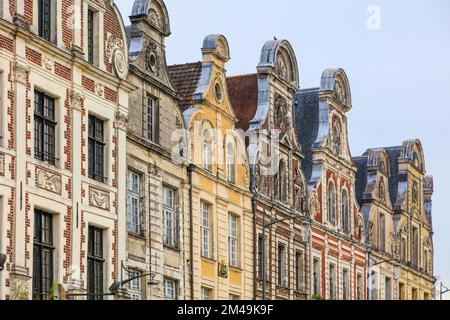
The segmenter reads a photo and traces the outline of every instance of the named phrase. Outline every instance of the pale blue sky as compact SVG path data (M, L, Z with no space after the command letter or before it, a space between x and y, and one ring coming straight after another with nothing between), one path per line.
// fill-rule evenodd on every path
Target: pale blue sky
M448 96L450 89L450 3L446 0L317 0L313 1L299 0L229 0L225 1L207 0L166 0L171 22L172 35L167 41L167 58L169 64L197 61L201 59L200 49L205 35L213 33L223 33L229 41L232 59L228 64L228 75L254 73L262 46L266 40L276 38L289 40L295 49L299 64L301 88L318 86L323 69L330 67L344 67L350 79L354 107L349 114L349 131L351 148L353 156L361 155L368 147L400 145L404 139L421 138L425 151L427 172L435 177L434 214L435 244L435 274L450 286L450 203L449 199L450 181L449 167L450 163L450 104ZM367 8L376 4L381 10L381 30L370 30L367 26ZM132 0L117 0L126 24L133 4Z

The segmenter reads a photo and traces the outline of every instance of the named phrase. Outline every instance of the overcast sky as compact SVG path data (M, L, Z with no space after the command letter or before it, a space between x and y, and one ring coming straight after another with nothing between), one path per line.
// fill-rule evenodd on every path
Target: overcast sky
M165 0L170 14L172 36L167 41L167 58L169 64L197 61L201 59L200 49L205 35L213 33L224 34L229 41L232 59L228 64L228 76L255 72L262 46L266 40L276 38L289 40L293 46L299 63L301 88L318 87L322 71L328 67L343 67L349 76L352 92L353 108L349 114L349 127L350 143L353 156L361 155L367 148L400 145L404 139L420 138L424 146L427 172L435 177L435 190L433 208L435 238L435 275L450 287L450 171L450 104L448 96L450 87L450 0L357 0L311 0L229 0L225 1L207 0ZM116 0L128 25L133 0Z

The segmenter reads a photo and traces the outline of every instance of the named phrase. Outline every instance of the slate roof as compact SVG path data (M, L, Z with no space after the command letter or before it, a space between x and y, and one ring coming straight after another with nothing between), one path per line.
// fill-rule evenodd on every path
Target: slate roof
M360 157L356 157L352 159L355 166L356 166L357 170L356 174L355 189L356 196L359 206L362 207L363 203L364 193L366 188L367 180L367 172L368 156L364 155Z
M241 75L227 78L227 86L229 98L235 112L235 114L239 121L236 127L246 132L249 128L249 124L256 114L258 103L258 78L257 74L249 74L247 75Z
M295 97L295 119L296 131L300 145L305 157L302 164L305 172L305 177L307 181L310 181L312 175L313 163L313 147L316 140L317 140L319 128L319 97L318 95L320 88L313 88L311 89L305 89L298 92Z
M394 206L397 200L398 192L399 175L398 172L398 160L400 156L402 148L401 146L396 146L398 147L393 147L385 148L388 154L390 165L390 169L389 186L391 202Z
M194 63L190 63L178 65L173 65L168 67L168 69L170 80L173 86L177 91L183 98L182 102L180 103L180 107L183 112L190 107L193 103L193 96L198 86L201 77L202 69L202 62L196 62Z

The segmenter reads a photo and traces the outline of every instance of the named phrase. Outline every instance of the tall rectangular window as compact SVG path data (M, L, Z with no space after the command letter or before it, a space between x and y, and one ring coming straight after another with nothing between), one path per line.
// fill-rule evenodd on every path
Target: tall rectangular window
M35 91L34 99L35 98L34 104L35 108L34 113L34 144L35 158L47 162L54 165L56 160L55 155L55 130L56 126L55 115L55 100L43 93L38 91Z
M364 289L364 282L362 274L358 274L357 277L357 287L356 291L357 295L357 300L363 300L364 298L363 291L364 293L363 287Z
M135 234L141 234L140 217L140 176L136 173L129 170L128 173L128 180L127 209L128 231Z
M379 250L383 251L383 253L386 249L386 223L385 216L382 212L381 214L380 212L378 224L379 223L378 227L379 235Z
M302 292L304 289L304 256L302 252L297 251L296 253L295 264L295 271L296 289L297 291Z
M385 300L392 300L392 282L391 278L387 277L385 279Z
M330 264L329 269L329 280L330 300L334 300L337 298L336 295L336 267L332 264Z
M210 205L202 201L201 200L200 206L201 206L200 210L201 216L201 252L203 257L208 258L212 258L211 231L211 224L210 209Z
M287 267L286 246L283 244L279 244L278 247L278 256L277 254L278 260L278 273L277 271L278 279L278 285L280 286L287 287L288 282L287 275Z
M405 262L407 261L407 250L406 239L402 237L401 242L401 249L400 247L401 253L401 259L404 263Z
M146 101L144 108L144 136L151 141L156 142L155 139L155 113L156 103L155 99L149 96L147 96Z
M313 262L313 293L315 297L321 296L321 281L320 283L321 275L321 271L320 260L316 259L314 259Z
M87 256L88 264L87 291L89 300L103 300L103 296L99 296L104 293L104 273L103 234L103 230L95 227L89 226L88 235L88 258Z
M229 262L231 267L239 267L238 250L238 217L232 214L229 214L229 232L228 236L229 258Z
M405 287L406 287L404 283L399 283L399 300L406 300L406 291Z
M343 300L350 300L350 280L349 271L347 270L343 270Z
M33 300L46 300L50 298L52 288L54 280L54 256L53 235L53 220L52 215L39 210L36 210L34 214L34 234L33 257Z
M136 272L130 272L128 273L128 277L129 279L133 279L129 284L129 292L131 300L142 300L142 290L141 281L142 279L138 277L142 275L140 272L134 271Z
M89 136L88 154L89 160L89 178L102 182L105 182L106 180L104 173L105 172L104 165L105 150L104 133L104 121L94 116L89 115L89 124L88 126Z
M94 17L95 13L91 10L88 10L87 19L87 23L88 29L87 27L88 45L88 62L91 64L95 63L94 62Z
M419 296L418 298L418 289L416 288L412 288L412 300L418 300Z
M175 248L179 248L179 228L180 230L179 222L179 218L177 213L175 209L175 190L171 189L167 187L163 187L163 232L164 244L169 247Z
M52 5L51 0L38 0L38 32L39 36L43 38L48 41L51 41L51 24L52 14L53 14L51 9Z

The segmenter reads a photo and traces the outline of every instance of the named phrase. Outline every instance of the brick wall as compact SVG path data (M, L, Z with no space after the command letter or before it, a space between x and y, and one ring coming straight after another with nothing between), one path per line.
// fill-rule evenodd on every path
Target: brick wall
M26 59L37 65L42 66L42 54L32 49L27 47L26 50Z
M65 142L64 147L64 157L65 155L64 168L70 172L72 169L72 116L70 99L70 91L68 88L66 91L66 97L64 105L65 112L64 119L64 138Z
M11 52L14 52L14 43L13 39L7 37L1 34L0 35L0 48L6 49L7 50Z

